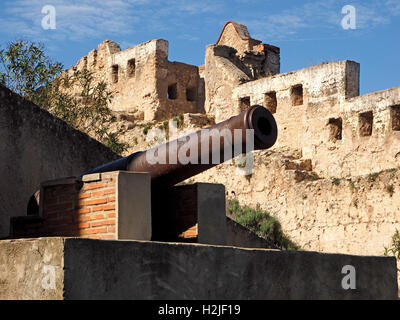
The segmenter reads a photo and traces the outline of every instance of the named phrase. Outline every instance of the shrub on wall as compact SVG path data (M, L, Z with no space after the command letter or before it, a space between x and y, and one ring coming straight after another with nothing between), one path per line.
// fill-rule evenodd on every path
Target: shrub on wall
M385 251L384 250L384 255L386 256L390 255L390 254L395 256L399 261L400 259L400 234L398 230L397 229L395 233L392 237L392 242L390 246L388 247L384 247Z
M282 249L291 250L298 250L301 248L288 238L283 232L280 222L269 214L269 212L261 210L259 206L255 209L245 206L241 206L238 200L234 199L229 201L228 209L230 214L235 221L252 231L261 237L270 240L277 246Z

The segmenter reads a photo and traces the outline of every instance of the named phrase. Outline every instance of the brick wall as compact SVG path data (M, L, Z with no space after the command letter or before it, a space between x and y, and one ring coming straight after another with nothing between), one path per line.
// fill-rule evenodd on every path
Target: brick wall
M214 198L217 193L225 204L225 189L215 190L216 185L200 183L178 186L161 190L151 190L151 176L147 173L137 173L122 171L109 172L85 175L79 179L73 177L43 182L40 188L40 201L38 214L12 218L10 238L26 238L60 236L65 237L77 237L108 240L118 240L122 239L185 242L198 242L207 243L215 238L215 233L224 234L217 216L222 215L225 223L225 208L219 208ZM219 212L214 212L215 205Z
M12 218L11 237L17 237L62 236L71 236L100 239L116 239L117 230L116 217L116 186L117 172L89 175L83 177L81 181L74 178L69 178L46 182L41 184L40 214L35 216Z
M196 184L191 184L187 185L182 185L160 190L152 190L152 239L158 241L197 242L197 201L198 193Z
M192 240L196 239L197 240L192 242L196 242L197 241L198 233L198 224L196 224L180 234L178 237L183 239Z

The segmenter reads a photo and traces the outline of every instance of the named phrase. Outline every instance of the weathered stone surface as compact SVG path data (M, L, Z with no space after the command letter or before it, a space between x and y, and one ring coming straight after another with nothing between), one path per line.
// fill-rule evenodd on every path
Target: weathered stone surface
M182 116L179 130L195 130L239 113L243 107L253 104L261 104L273 111L278 125L278 141L271 152L255 152L255 167L252 176L240 176L238 167L222 165L192 179L196 181L224 183L229 195L233 191L241 203L253 206L258 203L279 219L285 232L304 249L357 254L382 254L395 230L400 228L400 222L394 213L399 211L398 187L398 174L390 169L399 167L400 151L400 87L359 96L360 65L353 61L338 61L321 64L282 74L279 73L279 48L253 41L244 25L228 21L218 41L206 48L205 64L198 67L168 61L168 43L161 39L150 41L122 51L116 43L109 40L105 41L78 62L70 71L86 67L95 71L100 79L106 79L113 88L121 92L110 108L120 113L120 121L111 127L112 132L122 134L121 139L131 145L127 153L146 149L157 143L146 135L150 128L157 128L166 133L168 129L168 119L180 113L191 112ZM196 81L198 102L186 101L185 87L193 87ZM176 82L177 99L168 99L168 86ZM128 61L133 58L136 62L135 76L130 78ZM12 197L0 202L0 211L9 212L10 207L2 208L7 201L22 201ZM113 83L112 67L118 63L118 83ZM372 122L362 122L363 114L372 113ZM57 155L47 154L44 159L58 160ZM30 179L30 168L26 167L25 179ZM7 125L18 126L20 122L6 121ZM376 181L369 178L383 170ZM29 147L21 147L19 153L25 154ZM202 115L193 116L195 107ZM12 161L8 158L5 171ZM165 134L165 140L174 138ZM0 131L4 128L0 122Z
M67 238L41 238L14 241L6 240L0 241L0 298L5 299L227 299L231 300L240 299L397 299L396 260L392 257L369 257L309 252L283 251L260 249L249 249L217 246L137 241L113 241ZM346 274L341 273L345 265L355 266L356 289L343 289L342 282ZM45 286L52 283L48 272L49 268L54 268L54 289Z
M224 45L232 47L236 49L239 53L243 53L243 52L252 50L254 45L260 44L260 41L252 38L251 37L245 25L232 21L228 21L223 28L219 37L216 43L218 45Z
M202 95L197 93L199 86L199 74L198 67L176 62L168 62L168 41L161 39L155 39L121 51L118 44L109 40L103 41L96 50L90 52L87 57L80 59L77 64L65 72L71 74L76 70L81 70L85 68L92 72L97 81L105 81L109 89L114 93L114 97L109 107L112 111L125 113L135 120L144 120L148 121L164 119L185 112L196 112L204 106L198 106L198 101L203 104ZM173 84L177 84L177 98L168 97L168 87ZM187 95L187 90L195 92Z
M41 239L7 240L0 240L0 300L40 300L44 299L51 300L56 300L63 299L64 279L64 238L43 238Z
M255 166L251 177L235 174L236 165L223 164L196 176L196 181L218 182L224 184L228 195L234 194L241 204L255 207L257 203L279 220L285 233L303 249L317 251L369 255L383 255L385 246L390 246L392 236L399 227L400 223L400 218L397 214L400 209L400 194L396 186L400 185L400 172L396 169L384 171L380 173L349 178L320 178L312 171L286 170L285 165L285 160L280 158L280 153L271 152L256 152L255 157ZM393 186L394 192L389 192L388 186Z

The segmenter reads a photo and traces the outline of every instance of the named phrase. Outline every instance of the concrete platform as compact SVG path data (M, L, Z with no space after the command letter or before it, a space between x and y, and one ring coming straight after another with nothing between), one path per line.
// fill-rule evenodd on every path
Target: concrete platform
M397 299L396 259L392 257L373 257L294 251L283 251L264 249L253 249L195 244L167 243L143 241L99 240L76 238L52 238L5 240L0 241L0 299Z

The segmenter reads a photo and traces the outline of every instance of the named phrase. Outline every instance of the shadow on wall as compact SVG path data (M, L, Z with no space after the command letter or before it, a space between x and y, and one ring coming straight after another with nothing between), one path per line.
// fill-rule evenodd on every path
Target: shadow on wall
M8 236L10 217L25 215L29 198L37 190L42 181L69 176L77 176L89 169L119 158L119 156L97 141L85 134L75 129L56 117L6 88L0 85L0 161L1 165L0 170L0 198L2 202L0 206L0 237Z

